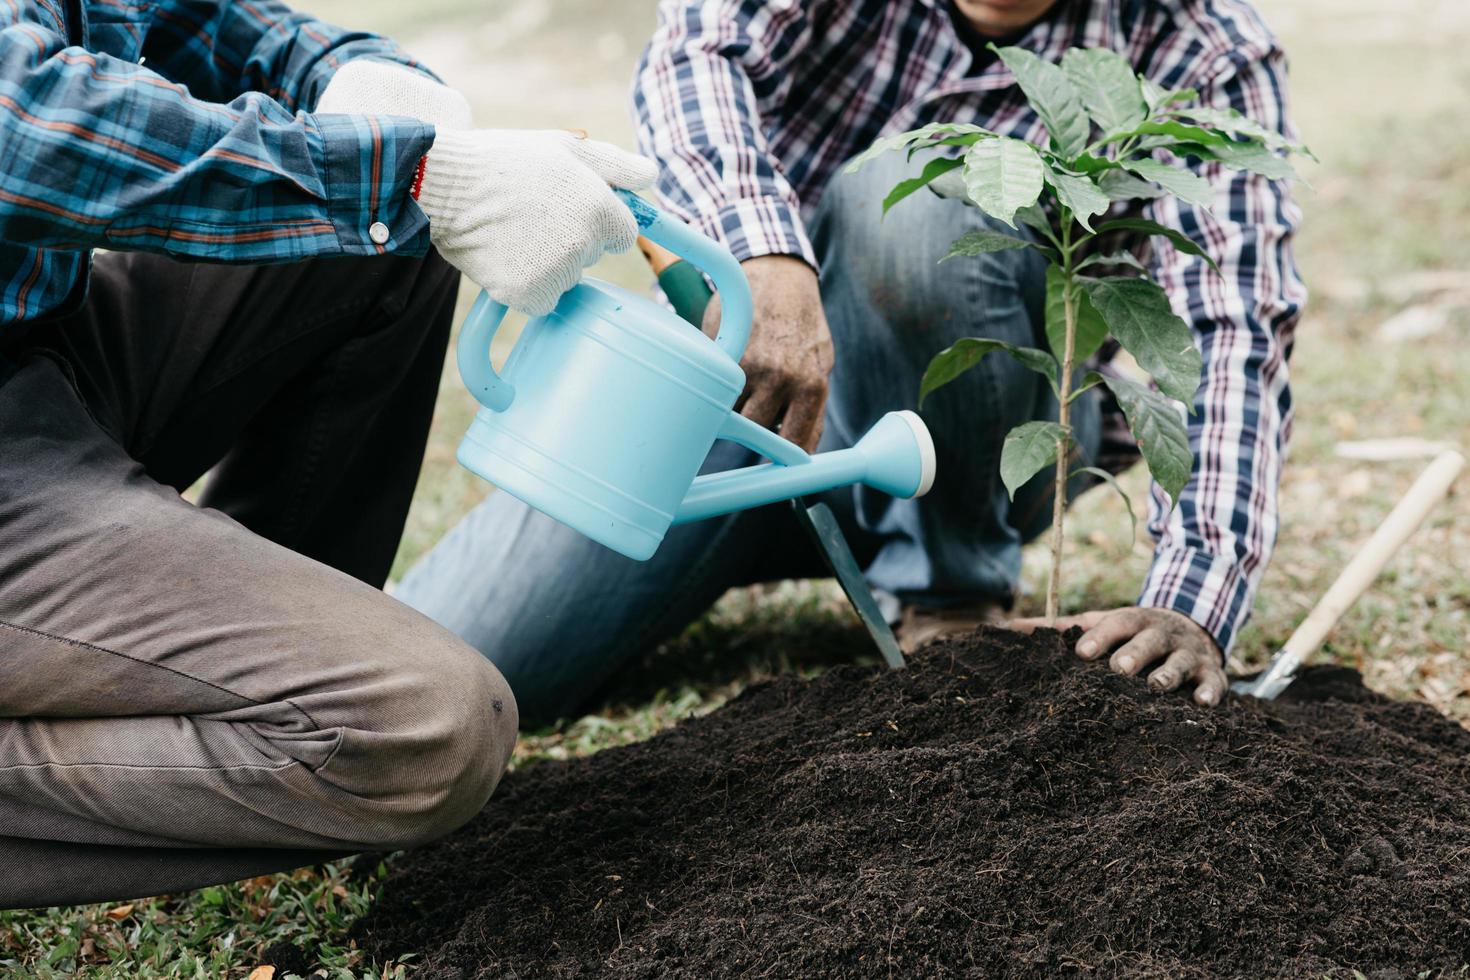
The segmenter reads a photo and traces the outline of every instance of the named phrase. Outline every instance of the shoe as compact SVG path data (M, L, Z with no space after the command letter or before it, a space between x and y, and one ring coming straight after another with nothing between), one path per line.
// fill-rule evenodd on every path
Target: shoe
M982 626L1000 626L1010 618L1006 604L998 600L986 600L975 604L939 608L905 605L895 631L901 650L908 656L935 642L971 633Z

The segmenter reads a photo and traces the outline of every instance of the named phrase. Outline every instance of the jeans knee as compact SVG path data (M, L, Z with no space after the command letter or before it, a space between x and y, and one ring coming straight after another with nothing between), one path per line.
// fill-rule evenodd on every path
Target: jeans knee
M883 213L882 202L897 183L920 172L926 159L907 161L903 153L893 153L869 163L855 174L843 170L829 183L813 221L813 242L823 269L824 295L830 305L847 315L878 316L909 335L926 335L926 342L951 341L964 336L984 336L1032 346L1044 306L1045 265L1033 249L1016 249L951 260L947 257L953 242L969 232L984 229L1029 240L1030 232L1009 227L961 201L944 199L921 189Z
M881 204L894 184L903 178L901 172L881 158L853 173L842 167L825 188L812 221L813 243L824 266L828 264L826 253L839 253L859 259L872 259L886 251L890 244Z

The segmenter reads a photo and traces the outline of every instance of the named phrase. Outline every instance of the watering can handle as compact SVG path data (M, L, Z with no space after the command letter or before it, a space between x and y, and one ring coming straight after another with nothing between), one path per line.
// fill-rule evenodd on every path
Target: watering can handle
M752 299L747 280L737 260L723 246L685 224L667 216L634 193L619 189L613 191L630 210L643 236L690 262L709 276L721 298L721 324L715 343L736 364L742 359L752 327ZM515 388L495 373L488 356L491 343L509 309L482 290L463 326L457 344L458 365L467 389L482 405L495 411L506 411L515 397Z
M739 263L725 247L680 221L665 215L652 205L632 192L619 189L613 192L629 207L644 237L688 261L710 277L721 300L721 325L715 343L733 361L739 364L748 342L752 323L752 300L748 283Z
M456 348L459 370L467 389L476 400L493 411L503 412L509 409L515 395L515 387L496 373L490 361L489 353L494 336L508 311L506 306L492 299L487 291L481 291L461 329Z

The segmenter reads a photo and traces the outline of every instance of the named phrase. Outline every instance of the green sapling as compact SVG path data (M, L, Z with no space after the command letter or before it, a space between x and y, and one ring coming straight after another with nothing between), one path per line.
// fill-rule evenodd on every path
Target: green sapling
M961 156L935 156L918 175L895 186L884 202L884 211L926 186L960 198L1014 229L1018 221L1034 231L1035 240L991 230L975 230L955 241L945 260L1013 249L1035 249L1048 261L1045 327L1049 351L982 338L964 338L933 358L921 382L920 401L997 351L1047 378L1060 404L1057 421L1030 421L1009 432L1003 447L1000 476L1011 495L1048 466L1054 468L1054 510L1045 616L1054 623L1058 613L1067 482L1085 472L1123 492L1108 473L1092 468L1073 469L1072 405L1089 388L1105 384L1119 403L1152 476L1175 503L1190 477L1193 462L1187 430L1176 402L1192 409L1203 366L1189 326L1174 313L1167 295L1132 253L1100 254L1094 240L1117 233L1163 237L1181 251L1219 270L1199 244L1178 230L1139 218L1104 219L1116 203L1171 196L1207 210L1215 200L1215 187L1183 165L1188 160L1208 162L1278 180L1296 176L1288 156L1309 151L1235 111L1198 105L1196 90L1165 91L1135 72L1127 60L1109 49L1071 49L1057 66L1021 48L993 46L1048 130L1045 148L970 124L938 123L878 140L849 170L885 152L958 148ZM1091 372L1078 380L1076 372L1111 336L1153 380L1154 386Z

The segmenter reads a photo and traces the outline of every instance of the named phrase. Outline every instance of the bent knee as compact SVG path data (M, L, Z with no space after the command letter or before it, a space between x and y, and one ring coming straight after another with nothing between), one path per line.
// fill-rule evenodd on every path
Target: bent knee
M854 174L843 170L829 183L813 220L813 237L824 272L824 290L859 297L859 305L883 312L890 321L905 328L918 324L941 340L978 334L1030 345L1044 298L1045 264L1033 250L1016 248L946 262L952 244L967 233L983 230L1029 239L1029 231L1011 228L961 201L942 199L926 191L914 193L883 214L882 202L897 183L921 172L925 158L907 161L901 152L878 158Z
M416 846L447 834L473 818L487 803L509 764L518 730L518 710L513 694L496 668L478 653L447 633L417 642L412 659L399 658L374 681L372 695L364 699L359 723L343 731L340 747L316 775L341 788L350 817L352 842L358 846L384 849Z

